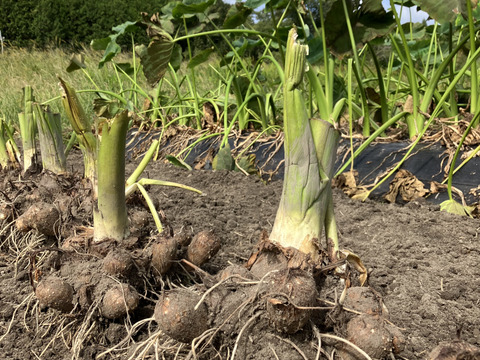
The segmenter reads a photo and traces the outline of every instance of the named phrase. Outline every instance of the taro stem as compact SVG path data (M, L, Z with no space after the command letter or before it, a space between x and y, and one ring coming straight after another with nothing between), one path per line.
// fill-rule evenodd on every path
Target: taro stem
M62 130L60 114L56 113L52 113L48 106L41 106L39 103L35 104L37 126L39 137L40 147L42 158L42 165L44 170L48 170L54 173L59 174L66 172L66 160L62 135Z
M305 60L308 47L296 43L296 30L292 29L288 35L285 65L284 104L285 160L285 171L282 195L273 228L269 239L285 247L293 247L317 259L319 252L318 244L326 219L328 209L331 196L329 189L335 151L338 136L331 125L321 120L309 120L302 92L300 88L305 70ZM315 138L312 132L312 126L315 133ZM328 219L329 225L332 219Z
M59 78L63 92L62 97L62 102L71 125L75 132L84 157L84 177L90 181L95 193L95 170L96 148L96 139L92 131L92 126L91 122L86 115L74 89L63 80Z
M102 135L98 153L96 170L97 176L97 198L94 204L94 241L100 241L108 239L120 241L125 238L127 230L127 216L125 194L125 145L129 119L127 110L125 110L111 119L100 119L99 130Z
M10 158L7 149L7 141L5 137L4 124L3 119L0 118L0 164L1 168L5 169L9 166Z
M21 137L22 139L24 171L35 168L36 167L35 128L33 105L34 99L32 86L25 86L23 89L23 99L24 111L19 114L19 121Z

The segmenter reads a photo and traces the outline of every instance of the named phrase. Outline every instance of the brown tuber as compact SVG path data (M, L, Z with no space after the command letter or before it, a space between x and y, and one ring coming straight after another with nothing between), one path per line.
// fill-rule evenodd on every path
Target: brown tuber
M177 242L173 237L168 237L160 236L156 243L153 244L152 249L152 266L155 272L159 275L163 275L167 273L171 266L177 255Z
M461 340L456 340L452 341L448 341L442 342L436 347L431 351L426 360L455 360L462 359L466 360L470 359L472 360L476 360L480 359L480 348L479 348Z
M316 283L312 276L307 272L300 270L286 269L274 272L267 277L269 289L269 295L267 298L266 308L270 319L278 331L290 334L295 333L303 328L309 321L312 315L312 310L307 308L315 307L317 294Z
M66 282L59 278L54 276L50 276L40 281L36 288L35 293L36 296L39 301L41 307L49 307L64 312L68 312L73 309L73 288Z
M58 234L60 215L58 211L54 205L42 202L38 202L29 207L16 221L16 226L19 231L23 232L27 232L32 229L36 229L40 233L47 236L53 236Z
M192 263L198 266L202 265L212 258L220 249L221 243L220 239L211 231L201 231L195 235L187 249L186 259Z
M206 305L202 302L195 311L195 307L201 298L200 295L185 289L174 289L165 293L163 297L157 301L154 316L160 330L172 338L180 342L189 343L208 329L208 313Z
M113 276L127 276L133 268L134 264L133 260L129 252L123 249L112 249L106 256L103 260L103 268L106 273Z
M101 310L103 316L109 319L115 319L120 318L124 316L129 312L133 311L137 308L139 301L139 296L135 290L130 286L126 284L122 284L110 289L105 293L102 303Z
M405 339L398 329L386 322L382 316L365 314L357 316L348 322L346 331L347 333L347 340L361 348L364 351L372 358L377 359L384 359L392 353L397 354L404 350L405 343ZM339 351L340 358L347 360L363 360L364 356L359 354L357 350L350 346L345 344Z
M384 318L388 317L388 313L386 309L380 296L376 294L373 290L367 287L352 287L348 288L343 306L349 309L357 311L365 314L376 315L383 315Z

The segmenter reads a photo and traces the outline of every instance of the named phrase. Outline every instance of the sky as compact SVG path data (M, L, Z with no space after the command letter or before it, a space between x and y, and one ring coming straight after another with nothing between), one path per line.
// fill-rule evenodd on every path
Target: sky
M410 20L410 14L411 12L411 16L412 22L422 22L423 20L428 18L428 14L422 11L416 11L416 7L411 7L413 8L404 8L402 14L401 19L401 23L409 22ZM388 10L390 9L390 1L388 0L383 0L382 2L385 9ZM224 2L229 4L233 4L237 1L233 0L224 0ZM397 11L400 15L400 6L395 6L397 7Z

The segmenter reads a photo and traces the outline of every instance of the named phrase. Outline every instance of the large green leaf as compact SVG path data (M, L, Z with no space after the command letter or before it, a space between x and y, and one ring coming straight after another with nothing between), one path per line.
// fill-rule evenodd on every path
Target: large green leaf
M142 45L136 47L135 49L140 59L143 66L143 71L146 78L150 85L155 86L164 75L168 67L168 64L171 60L174 44L173 38L171 37L169 33L161 28L158 16L154 15L149 20L144 14L144 24L147 25L147 34L151 40L148 46Z
M137 30L141 26L141 22L134 22L128 21L124 23L114 27L112 29L114 33L107 37L99 39L95 39L91 41L91 47L95 50L99 51L104 50L104 54L102 58L99 63L99 68L103 68L104 64L112 60L115 56L121 52L121 48L116 41L118 37L124 34L133 32Z
M431 17L441 24L443 23L450 22L456 19L457 14L461 14L466 17L467 15L467 6L465 0L444 0L440 1L436 0L411 0ZM472 6L474 8L477 4L477 0L471 0Z
M392 12L386 12L383 7L381 0L365 0L361 3L355 0L346 0L347 9L352 27L356 44L363 44L376 38L381 37L389 33L395 27L395 22ZM342 2L341 0L335 0L326 14L325 25L327 41L334 52L341 54L351 50L349 35Z
M231 7L227 14L225 21L222 28L229 29L235 28L245 23L248 17L253 11L253 9L245 6L241 3L237 3L236 5Z
M203 13L216 1L214 0L209 0L205 1L199 0L185 0L182 2L177 4L172 10L172 14L174 18L179 18L186 14L190 14Z

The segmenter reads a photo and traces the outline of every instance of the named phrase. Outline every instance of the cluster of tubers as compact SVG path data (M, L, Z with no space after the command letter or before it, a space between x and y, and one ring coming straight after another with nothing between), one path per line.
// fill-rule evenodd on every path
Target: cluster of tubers
M121 248L113 248L102 260L102 270L104 274L120 280L121 282L111 280L106 276L101 276L105 290L101 290L98 284L72 286L65 280L57 276L47 276L38 283L35 290L35 294L42 308L48 307L63 312L70 312L74 307L75 300L77 300L81 308L88 308L92 303L94 299L101 299L99 307L101 315L109 319L116 319L121 318L134 311L139 305L140 297L135 287L128 283L134 276L137 265L130 252ZM150 266L155 276L166 274L176 260L177 261L183 251L185 258L191 263L197 266L201 266L217 253L221 244L220 239L210 231L201 231L192 239L187 236L167 237L159 236L151 247L151 257ZM164 302L170 298L166 296L159 303ZM21 218L19 223L22 227L24 222ZM189 338L188 331L183 336ZM193 297L185 296L186 301ZM25 229L32 228L29 224ZM91 286L95 290L88 290Z

